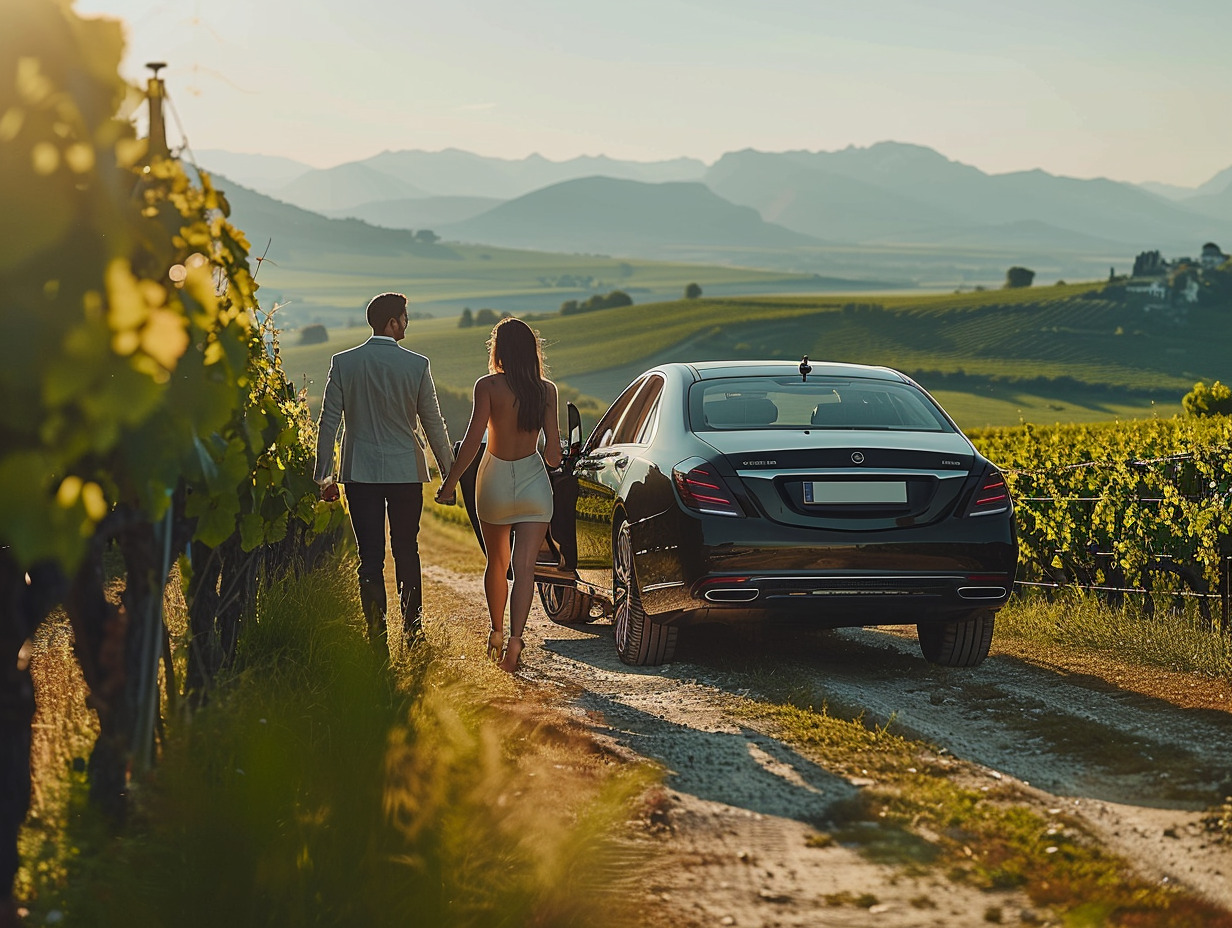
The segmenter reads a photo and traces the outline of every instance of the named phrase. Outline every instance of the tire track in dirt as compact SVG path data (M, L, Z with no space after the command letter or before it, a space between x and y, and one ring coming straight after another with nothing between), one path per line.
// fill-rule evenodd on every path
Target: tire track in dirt
M913 638L865 628L785 639L697 629L682 641L677 662L661 668L633 668L618 661L608 622L576 627L553 626L536 604L528 625L524 679L556 686L570 695L563 708L586 716L596 735L630 757L652 758L666 770L656 841L671 863L647 882L648 903L669 924L781 924L976 925L994 908L1007 923L1047 919L1020 895L979 893L935 875L916 876L871 863L849 848L807 846L830 805L862 787L805 759L792 747L751 728L730 710L753 691L768 662L814 693L816 701L932 744L970 766L968 775L991 785L1015 782L1040 809L1059 809L1084 821L1101 842L1153 881L1183 885L1218 904L1232 909L1232 850L1202 828L1202 811L1232 791L1226 746L1232 741L1232 713L1186 708L1116 687L1098 678L995 654L980 667L962 671L925 664ZM432 567L427 576L483 601L481 580Z

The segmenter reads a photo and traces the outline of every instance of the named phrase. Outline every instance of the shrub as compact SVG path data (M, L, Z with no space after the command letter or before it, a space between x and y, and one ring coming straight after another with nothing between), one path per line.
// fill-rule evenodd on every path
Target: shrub
M1182 406L1187 416L1193 418L1232 414L1232 388L1217 380L1209 387L1202 381L1197 382L1192 390L1182 398Z
M1032 286L1035 275L1034 270L1019 266L1015 266L1007 269L1004 288L1008 289L1025 288Z
M326 327L321 323L306 326L300 330L299 340L299 344L303 345L322 344L327 342L329 337Z

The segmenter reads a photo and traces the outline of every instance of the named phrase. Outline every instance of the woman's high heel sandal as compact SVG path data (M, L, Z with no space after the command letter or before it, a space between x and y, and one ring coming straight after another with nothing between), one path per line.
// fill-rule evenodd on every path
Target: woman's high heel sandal
M486 654L488 659L495 662L502 658L503 630L492 628L489 634L486 649Z
M516 672L520 666L520 657L523 647L523 640L521 636L517 636L511 635L507 642L499 665L502 670L511 673Z

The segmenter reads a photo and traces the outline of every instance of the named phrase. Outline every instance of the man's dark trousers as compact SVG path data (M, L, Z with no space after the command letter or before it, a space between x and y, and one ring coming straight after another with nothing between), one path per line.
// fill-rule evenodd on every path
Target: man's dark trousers
M361 598L370 633L381 634L385 627L386 599L383 573L385 549L386 516L388 516L390 546L394 560L404 632L408 640L420 634L422 605L421 566L417 540L423 505L422 483L366 483L348 482L345 486L353 528L356 536L360 561L358 572Z

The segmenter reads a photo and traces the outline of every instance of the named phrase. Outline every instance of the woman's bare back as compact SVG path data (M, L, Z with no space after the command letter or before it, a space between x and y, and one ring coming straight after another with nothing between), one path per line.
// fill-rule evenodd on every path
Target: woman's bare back
M486 394L489 406L487 428L487 451L495 457L510 461L525 458L537 451L540 429L530 432L518 428L516 398L503 372L482 377L477 385ZM554 449L559 449L559 427L555 420L557 408L557 391L554 383L545 379L545 403L541 415L542 429L546 437L545 455L551 465Z

